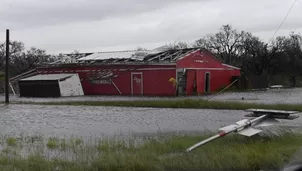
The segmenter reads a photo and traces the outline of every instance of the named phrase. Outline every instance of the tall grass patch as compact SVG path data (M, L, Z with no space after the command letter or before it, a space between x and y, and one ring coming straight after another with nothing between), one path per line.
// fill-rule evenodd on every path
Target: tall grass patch
M290 160L292 155L302 146L302 135L300 134L288 131L282 131L275 134L268 133L249 138L238 135L229 135L202 146L189 153L184 152L188 147L208 137L212 133L208 133L198 136L181 135L153 136L146 138L135 137L124 140L110 137L108 138L92 138L88 141L80 138L66 138L62 139L54 137L48 138L41 138L33 143L30 138L26 138L10 137L18 140L17 146L12 146L9 141L4 141L3 148L0 154L0 170L7 170L73 170L78 171L91 170L114 171L118 170L145 171L195 170L249 170L272 169L277 169L281 167Z

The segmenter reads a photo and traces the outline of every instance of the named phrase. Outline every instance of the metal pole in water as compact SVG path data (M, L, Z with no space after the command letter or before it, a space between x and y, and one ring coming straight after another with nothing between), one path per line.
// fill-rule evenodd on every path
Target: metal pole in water
M9 101L9 78L8 80L9 74L9 54L10 56L9 49L10 42L9 39L9 29L7 29L6 32L6 56L5 61L6 59L5 74L5 101L8 105Z

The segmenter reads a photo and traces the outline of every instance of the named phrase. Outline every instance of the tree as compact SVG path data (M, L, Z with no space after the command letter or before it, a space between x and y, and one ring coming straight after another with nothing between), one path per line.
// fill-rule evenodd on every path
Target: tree
M188 43L181 41L176 41L176 42L168 44L167 46L171 48L172 49L183 49L190 48L190 45Z
M296 85L296 80L298 76L301 76L302 72L302 49L301 51L302 36L298 34L292 33L288 36L287 37L283 36L278 36L274 42L275 45L278 46L279 54L281 54L282 58L283 67L282 68L284 73L290 76L291 82L293 87L297 86Z
M17 56L12 57L12 61L11 64L15 71L15 74L19 74L30 70L36 68L37 65L40 64L52 62L54 61L54 59L50 57L52 56L46 54L45 50L38 49L38 48L33 47L28 50L29 51L23 52Z
M2 72L0 72L0 81L3 80L4 80L4 75L6 75Z
M282 72L282 56L279 52L280 47L276 44L273 44L269 45L269 44L262 41L257 37L253 36L249 33L244 41L243 47L244 51L244 53L242 63L242 70L246 72L246 73L250 73L256 76L262 76L265 80L269 81L266 83L270 84L274 75L275 75Z
M13 76L14 75L22 73L34 68L39 64L46 63L54 61L55 60L51 56L46 54L45 50L37 49L39 48L31 47L29 50L25 51L25 46L23 42L17 41L11 41L10 44L10 72L9 74ZM3 71L5 64L5 44L1 44L0 47L0 71Z
M244 54L243 65L245 71L249 71L257 75L261 75L268 64L268 55L267 44L263 43L265 42L260 41L258 37L255 37L250 34L249 34L243 43Z
M302 39L301 35L295 34L293 33L288 36L280 36L275 39L270 45L261 41L258 37L248 36L244 43L244 51L245 51L243 64L243 68L251 72L256 75L262 75L263 72L267 73L268 79L270 83L272 78L275 75L286 75L290 77L293 88L296 86L296 78L302 74L302 56L301 45Z
M25 49L24 44L25 43L17 41L13 41L11 42L10 43L10 59L12 59L16 57L21 55L23 50ZM0 45L0 71L3 71L5 64L6 47L6 44L4 43Z
M221 30L217 33L213 35L208 35L202 38L195 41L194 47L199 47L207 49L211 51L227 64L238 64L238 62L237 62L242 56L244 52L244 49L242 48L244 40L246 37L247 33L243 31L239 32L231 27L230 25L224 25L219 29Z
M243 45L244 53L244 57L243 62L250 71L257 75L261 75L265 70L270 70L273 75L280 66L279 59L277 54L278 50L278 46L274 46L268 47L270 46L266 43L262 42L258 37L253 36L249 33L248 35L244 41Z

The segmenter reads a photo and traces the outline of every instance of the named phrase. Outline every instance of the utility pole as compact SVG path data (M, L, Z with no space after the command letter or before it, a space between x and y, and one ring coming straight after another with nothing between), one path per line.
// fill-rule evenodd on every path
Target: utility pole
M9 36L9 29L7 29L6 32L6 54L5 61L6 59L5 74L5 103L8 104L9 102L9 78L8 80L9 74L9 54L10 56L9 49L10 51L9 47L10 43Z

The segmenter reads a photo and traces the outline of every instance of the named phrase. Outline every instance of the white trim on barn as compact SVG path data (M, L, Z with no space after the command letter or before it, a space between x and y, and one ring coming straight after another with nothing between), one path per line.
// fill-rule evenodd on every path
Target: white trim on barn
M231 68L186 68L187 70L191 69L198 70L235 70Z
M142 96L144 91L142 90L144 89L143 82L143 73L141 72L131 72L131 95L134 95L133 87L134 89L133 84L133 75L140 75L141 83L141 94Z
M226 64L222 64L222 65L233 69L240 70L242 70L240 68L230 65Z

